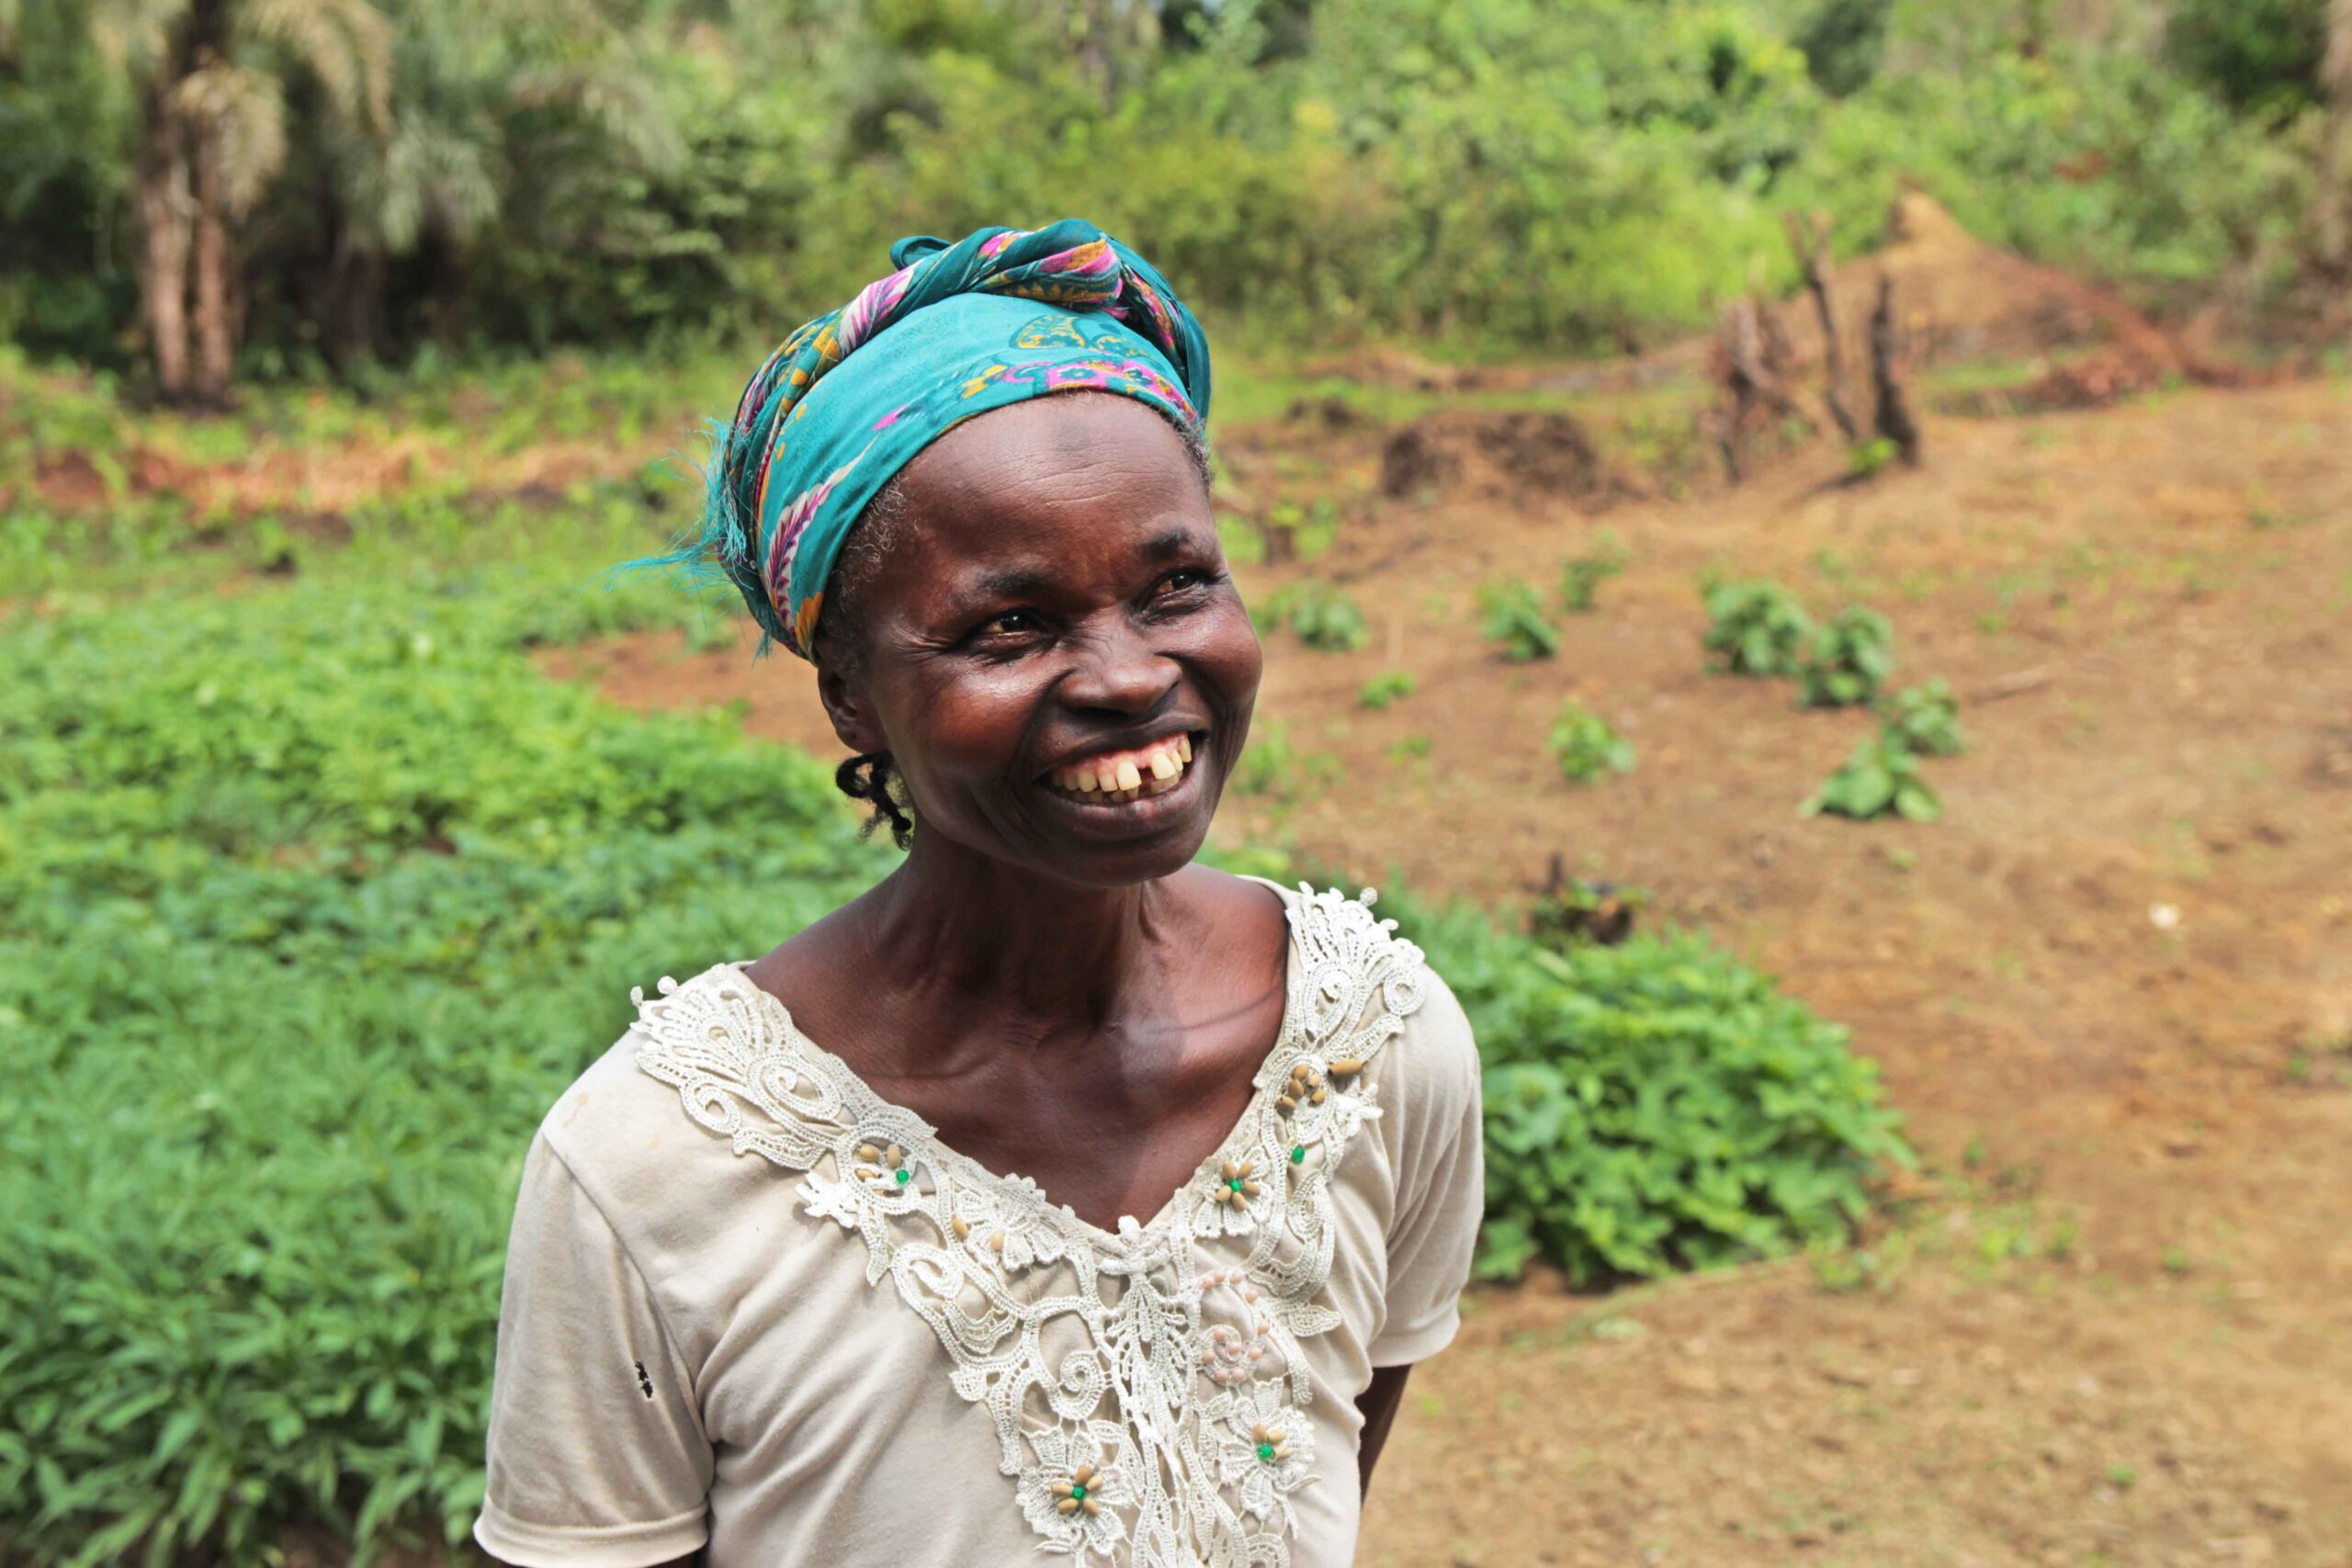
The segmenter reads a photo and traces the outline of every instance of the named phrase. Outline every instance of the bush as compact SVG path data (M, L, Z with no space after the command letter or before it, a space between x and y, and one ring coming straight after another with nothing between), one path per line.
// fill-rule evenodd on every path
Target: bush
M1268 614L1273 624L1288 626L1310 650L1331 652L1355 651L1368 643L1370 633L1364 615L1351 596L1329 582L1309 579L1278 590L1268 601Z
M1479 594L1483 612L1482 637L1501 645L1501 654L1508 660L1523 662L1553 657L1561 641L1559 630L1545 615L1534 587L1518 581L1489 584Z
M1391 895L1381 902L1453 987L1474 1024L1483 1062L1488 1205L1476 1268L1484 1278L1514 1279L1539 1258L1558 1264L1579 1287L1793 1251L1815 1240L1845 1236L1868 1205L1868 1183L1883 1164L1912 1159L1882 1098L1874 1066L1849 1054L1847 1034L1702 938L1688 932L1637 933L1618 947L1578 943L1560 953L1494 928L1479 912L1459 906L1439 910Z
M1792 595L1775 582L1755 581L1717 583L1706 591L1705 603L1710 623L1703 638L1703 648L1715 659L1719 669L1736 674L1768 677L1795 674L1801 650L1812 633L1812 623Z
M1587 784L1611 772L1631 772L1635 762L1634 750L1605 720L1571 698L1563 705L1549 734L1549 748L1564 777L1571 784Z
M1815 629L1798 671L1800 706L1815 708L1858 705L1873 700L1894 665L1892 626L1879 613L1856 605Z
M1860 742L1849 758L1801 808L1802 815L1833 814L1860 819L1893 814L1917 822L1935 822L1942 813L1938 796L1918 773L1918 756L1892 727L1883 727L1877 734Z
M1964 750L1964 738L1957 718L1957 701L1943 680L1939 677L1919 686L1903 688L1881 704L1879 710L1888 730L1910 750L1926 756L1954 756Z

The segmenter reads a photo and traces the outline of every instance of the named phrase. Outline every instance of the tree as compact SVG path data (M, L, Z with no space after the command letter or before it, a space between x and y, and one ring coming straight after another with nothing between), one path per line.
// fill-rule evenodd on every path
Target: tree
M2352 200L2352 0L2329 0L2326 41L2321 75L2326 100L2315 205L2320 254L2324 265L2339 275L2352 267L2352 220L2347 220L2347 206Z
M368 136L381 137L390 126L390 31L386 18L367 0L94 0L87 14L94 40L109 62L131 81L138 108L132 191L141 240L137 268L142 313L160 391L169 400L219 404L226 400L232 375L236 335L234 230L285 165L287 85L297 76L313 84L333 116Z

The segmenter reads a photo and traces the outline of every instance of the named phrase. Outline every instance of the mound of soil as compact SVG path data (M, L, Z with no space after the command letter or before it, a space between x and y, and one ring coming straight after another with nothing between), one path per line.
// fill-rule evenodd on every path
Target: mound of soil
M1491 495L1523 502L1566 498L1589 508L1616 499L1623 487L1613 478L1580 422L1561 412L1490 412L1450 411L1430 414L1403 426L1389 437L1381 455L1380 489L1391 498L1432 492Z

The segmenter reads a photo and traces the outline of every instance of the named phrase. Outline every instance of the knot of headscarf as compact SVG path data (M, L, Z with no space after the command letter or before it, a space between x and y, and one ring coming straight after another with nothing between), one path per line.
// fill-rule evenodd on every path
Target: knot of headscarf
M729 423L717 432L701 536L677 557L714 560L742 593L767 637L809 659L825 587L848 532L872 499L915 455L955 425L988 411L1053 392L1091 389L1136 398L1193 430L1205 422L1211 388L1207 344L1197 321L1147 261L1089 222L1068 219L1037 231L984 228L952 244L926 235L901 240L890 249L893 272L863 288L848 304L800 325L751 378Z

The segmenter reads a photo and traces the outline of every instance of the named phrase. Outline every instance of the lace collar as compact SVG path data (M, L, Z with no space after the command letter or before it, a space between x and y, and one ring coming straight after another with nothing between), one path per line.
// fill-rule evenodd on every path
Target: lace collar
M957 1393L989 1410L1014 1501L1048 1551L1165 1568L1248 1568L1289 1562L1290 1493L1315 1481L1310 1385L1300 1343L1340 1321L1323 1299L1335 1239L1331 1184L1350 1142L1379 1111L1365 1070L1422 998L1422 953L1360 902L1303 886L1286 910L1292 934L1283 1023L1242 1116L1219 1147L1149 1221L1123 1218L1115 1235L1082 1220L1024 1177L998 1174L942 1144L923 1118L876 1095L846 1064L797 1032L785 1006L728 962L681 984L664 977L653 1000L638 989L640 1069L677 1089L685 1113L732 1146L797 1175L805 1211L865 1238L868 1284L891 1277L903 1302L938 1335ZM1047 1324L1082 1328L1083 1347L1048 1356L1042 1346Z

